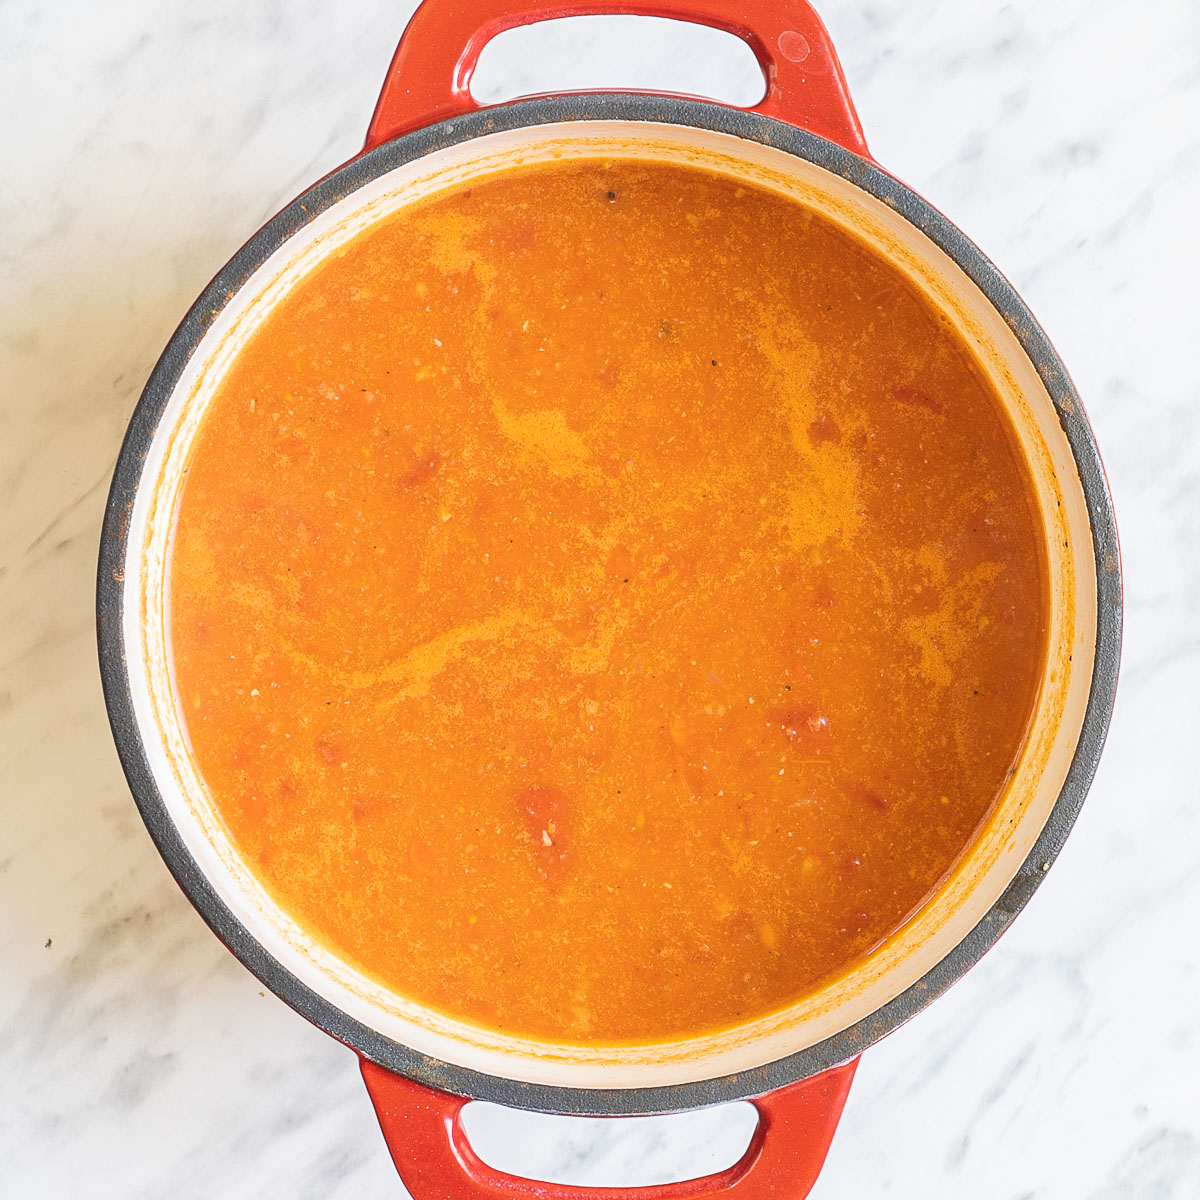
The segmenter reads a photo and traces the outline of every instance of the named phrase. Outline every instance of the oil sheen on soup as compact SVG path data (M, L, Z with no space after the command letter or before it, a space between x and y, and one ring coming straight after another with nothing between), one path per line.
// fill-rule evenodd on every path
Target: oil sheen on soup
M233 843L277 903L338 956L402 996L487 1029L569 1044L630 1044L699 1034L772 1013L855 968L929 898L992 811L1022 746L1045 660L1046 548L1025 460L989 381L943 315L875 251L789 197L698 168L620 159L523 166L434 196L378 221L296 284L233 361L201 425L178 508L170 571L170 632L178 697L197 765Z

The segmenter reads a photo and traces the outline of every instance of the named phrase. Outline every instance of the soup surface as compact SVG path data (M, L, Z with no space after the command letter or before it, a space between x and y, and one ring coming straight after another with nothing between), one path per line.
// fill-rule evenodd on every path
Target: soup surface
M1024 740L1044 661L1046 590L1043 537L1023 457L990 385L944 317L876 252L791 199L695 167L601 160L523 167L423 201L368 229L295 286L236 359L203 421L180 502L171 566L171 635L177 691L197 763L233 841L276 901L338 955L403 996L493 1030L562 1042L620 1045L697 1034L775 1011L856 966L921 906L968 846L1002 790Z

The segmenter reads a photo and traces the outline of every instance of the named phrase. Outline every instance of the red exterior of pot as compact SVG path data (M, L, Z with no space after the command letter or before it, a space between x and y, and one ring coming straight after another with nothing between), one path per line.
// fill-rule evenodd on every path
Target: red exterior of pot
M579 1187L521 1179L484 1164L468 1143L460 1117L467 1100L435 1091L362 1060L362 1072L396 1168L414 1200L699 1200L725 1193L737 1200L804 1200L820 1173L857 1066L857 1060L753 1100L759 1122L746 1151L739 1161L723 1172L672 1184L629 1188Z
M821 20L803 0L485 0L424 0L409 22L392 61L367 134L366 150L416 129L477 109L468 88L482 48L499 33L519 26L567 17L594 15L633 15L670 18L723 30L744 40L751 47L765 75L767 93L750 111L792 124L836 143L863 157L869 157L861 125L851 101L842 69Z

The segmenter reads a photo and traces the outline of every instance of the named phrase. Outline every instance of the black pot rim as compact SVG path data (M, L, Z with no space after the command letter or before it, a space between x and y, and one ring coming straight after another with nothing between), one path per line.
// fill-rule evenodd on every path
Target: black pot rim
M628 1115L680 1110L760 1095L847 1061L918 1013L977 962L1024 906L1057 856L1078 814L1097 766L1113 707L1120 656L1122 601L1119 550L1112 504L1098 451L1078 395L1055 349L1011 285L972 242L921 197L866 159L796 127L737 108L684 98L610 93L543 97L485 109L421 129L370 150L325 177L270 219L219 271L175 331L146 384L127 429L108 497L99 554L97 616L100 667L108 716L124 771L150 836L181 887L213 932L262 983L311 1022L381 1066L441 1091L527 1109L571 1114ZM221 900L184 845L152 776L132 705L121 617L129 523L147 449L178 379L217 314L268 256L316 216L365 183L408 161L485 134L553 123L597 120L641 121L708 129L776 148L827 169L889 205L951 257L1002 315L1047 387L1077 466L1091 525L1097 577L1097 623L1093 676L1079 742L1057 801L1032 850L1003 895L959 944L914 985L858 1023L808 1048L761 1067L718 1078L647 1088L577 1088L529 1083L479 1072L431 1058L375 1032L308 988L262 947Z

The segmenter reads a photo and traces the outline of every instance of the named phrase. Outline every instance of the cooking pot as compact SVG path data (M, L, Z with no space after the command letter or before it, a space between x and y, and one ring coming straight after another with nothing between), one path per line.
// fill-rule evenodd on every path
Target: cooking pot
M1097 450L1078 396L1055 350L1009 283L958 228L871 160L828 35L807 3L792 0L425 0L403 35L375 110L364 151L282 209L222 268L172 336L136 407L116 466L101 540L97 630L107 709L124 770L151 836L185 893L217 935L260 980L300 1013L356 1051L395 1163L414 1196L562 1197L619 1192L526 1182L483 1165L466 1140L458 1114L470 1097L556 1113L616 1115L655 1113L750 1097L759 1111L758 1128L742 1160L721 1175L629 1193L648 1197L697 1196L733 1189L742 1197L807 1194L824 1159L860 1053L938 996L982 956L1028 900L1064 843L1094 773L1114 701L1120 641L1121 579L1113 511ZM647 1046L579 1047L504 1036L427 1010L367 978L315 941L269 898L229 841L192 763L172 683L166 626L167 565L174 513L195 432L223 374L247 339L298 279L366 227L416 199L516 164L604 156L691 163L791 195L876 248L933 301L973 348L1004 404L1030 466L1046 536L1051 584L1048 661L1026 745L1003 795L975 843L920 912L855 971L782 1012L718 1033ZM479 109L467 89L480 50L499 31L551 17L626 12L688 20L732 32L750 44L767 78L764 100L748 109L659 94L606 93L545 96Z

